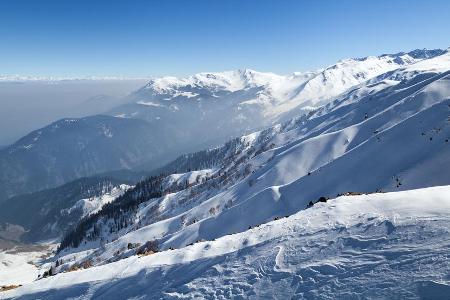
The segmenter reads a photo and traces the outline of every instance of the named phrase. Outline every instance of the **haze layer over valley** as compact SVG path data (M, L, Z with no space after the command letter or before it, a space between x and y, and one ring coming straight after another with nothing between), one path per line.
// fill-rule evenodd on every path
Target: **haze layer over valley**
M35 78L12 76L0 76L0 103L2 108L0 112L0 128L4 128L0 133L0 145L5 146L13 143L26 134L36 129L44 126L63 117L80 117L103 112L120 103L121 99L134 90L145 84L146 79L125 79L121 80L107 79L67 79Z

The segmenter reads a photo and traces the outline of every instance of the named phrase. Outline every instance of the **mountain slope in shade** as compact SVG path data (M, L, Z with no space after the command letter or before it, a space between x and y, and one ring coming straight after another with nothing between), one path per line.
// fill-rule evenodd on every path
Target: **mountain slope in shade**
M94 177L90 178L82 178L65 184L56 188L46 190L17 196L8 199L1 203L0 218L0 224L15 224L23 227L24 231L18 238L24 242L34 242L53 239L59 239L67 231L73 227L86 215L94 212L107 202L111 201L127 190L129 186L115 179L107 178Z
M164 137L164 133L159 134L156 128L141 120L118 118L98 115L79 119L63 119L41 129L35 131L24 137L9 147L0 150L0 199L23 193L51 188L75 179L113 170L132 168L154 158L159 154L164 154L164 149L160 144L171 145L171 137Z
M190 298L246 298L250 299L271 298L369 298L375 295L382 298L444 298L448 293L450 286L446 276L450 269L448 262L448 241L450 237L450 186L417 190L378 194L339 197L288 217L268 223L241 233L225 236L213 241L200 242L181 249L165 251L148 256L135 256L116 262L84 270L61 274L34 282L2 294L1 298L30 299L43 298L47 299L74 298L119 299L148 297L173 299Z

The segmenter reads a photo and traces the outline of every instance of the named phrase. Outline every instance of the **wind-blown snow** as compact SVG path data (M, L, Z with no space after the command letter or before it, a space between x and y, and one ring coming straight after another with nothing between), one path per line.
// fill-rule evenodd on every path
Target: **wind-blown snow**
M213 241L200 242L178 250L170 250L140 258L135 256L113 263L80 271L61 274L32 283L0 295L4 299L10 298L31 299L41 298L54 299L74 297L102 299L119 299L148 297L157 299L204 298L220 299L229 298L318 298L325 299L348 298L369 298L375 296L382 298L441 298L446 296L450 288L448 276L450 269L448 249L450 238L450 186L389 193L339 197L326 203L319 203L308 209L286 218L271 222L238 234L225 236Z

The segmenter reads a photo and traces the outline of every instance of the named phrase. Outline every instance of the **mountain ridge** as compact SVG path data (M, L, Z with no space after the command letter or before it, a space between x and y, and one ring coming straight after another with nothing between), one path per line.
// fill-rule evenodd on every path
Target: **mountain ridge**
M53 187L78 178L119 169L132 167L151 159L159 152L157 139L164 142L164 138L152 134L152 128L145 121L134 119L124 119L103 115L98 115L82 118L68 118L57 121L41 129L36 130L9 146L0 150L0 174L1 198L5 199L11 196Z
M112 232L112 237L118 240L111 243L111 247L120 247L127 243L134 243L145 238L157 238L162 249L183 247L196 240L211 239L234 232L238 232L280 216L292 214L307 207L308 203L323 197L332 197L339 193L358 192L393 191L449 184L444 171L449 168L450 126L448 118L450 106L450 64L447 57L439 57L438 62L428 61L431 71L401 80L387 80L374 85L362 85L352 90L319 109L285 123L240 138L212 152L205 152L181 157L174 166L184 166L184 170L170 169L174 172L192 172L192 168L208 168L208 175L193 185L179 185L176 191L157 190L163 193L136 205L129 215L121 215L132 223L140 219L138 229ZM432 66L437 63L447 66L447 72L436 74ZM110 230L98 231L103 239L109 238ZM155 212L155 216L145 218L145 211ZM97 241L94 237L88 245L95 248ZM138 195L144 193L137 189L129 191ZM400 71L410 75L409 69ZM218 159L210 165L211 158Z
M117 107L101 117L73 118L63 119L31 133L20 139L14 144L0 150L0 161L2 169L15 177L17 182L11 181L10 176L0 174L1 199L23 192L28 192L53 187L76 178L123 168L127 169L145 165L148 170L156 168L184 153L219 145L232 138L253 132L287 120L298 115L307 114L345 91L369 80L375 83L381 80L379 72L394 72L399 66L406 67L420 63L421 59L442 55L446 50L415 50L411 52L388 56L369 57L341 62L317 72L298 73L287 77L269 73L264 73L248 70L220 73L203 73L191 76L191 80L176 83L174 89L163 87L160 93L152 88L152 84L164 79L153 80L130 96L129 103ZM122 146L124 141L113 143L107 141L116 139L108 131L108 126L101 128L101 124L91 125L97 137L105 141L102 153L98 152L86 153L85 137L92 136L92 132L83 131L80 127L76 143L61 136L54 141L47 139L47 145L43 145L39 132L56 131L55 125L67 130L67 135L76 134L70 124L83 124L94 118L109 118L110 123L127 123L139 128L128 135L136 137L134 141L122 134L122 139L137 146L130 151ZM79 163L72 166L68 163L58 166L51 157L59 146L56 142L71 144L71 156L80 158ZM115 158L109 163L100 163L107 156ZM36 180L31 180L31 174L36 174ZM23 166L25 161L31 162L27 167ZM206 82L205 87L196 83ZM310 94L316 94L317 98L311 98ZM342 69L346 75L342 76ZM204 137L201 141L198 136Z

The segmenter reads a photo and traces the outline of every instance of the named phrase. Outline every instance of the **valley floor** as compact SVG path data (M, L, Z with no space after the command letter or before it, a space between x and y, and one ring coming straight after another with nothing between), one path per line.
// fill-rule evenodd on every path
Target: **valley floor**
M225 236L213 241L200 242L182 249L170 250L143 257L134 256L116 262L79 271L64 273L27 284L11 291L0 293L0 299L18 298L23 299L169 299L196 298L219 299L275 298L284 299L294 298L347 299L373 298L406 299L438 299L450 295L450 190L450 185L409 191L353 196L343 196L314 206L289 217L270 222L241 233Z
M39 266L40 262L50 255L51 250L51 246L45 245L25 245L19 244L11 249L7 249L0 251L0 287L15 285L21 285L32 282L37 278L40 273Z

